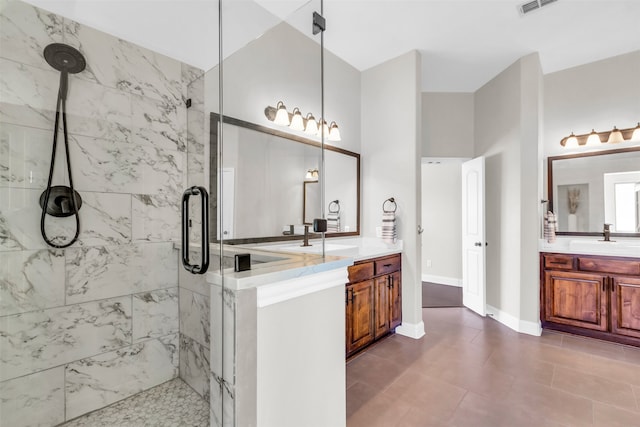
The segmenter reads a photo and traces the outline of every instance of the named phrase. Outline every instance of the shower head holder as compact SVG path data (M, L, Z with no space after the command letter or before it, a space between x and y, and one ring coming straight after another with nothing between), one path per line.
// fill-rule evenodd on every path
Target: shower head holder
M45 210L45 199L46 201L46 213L55 217L66 217L74 215L79 210L82 205L82 199L80 195L77 191L73 190L75 197L75 211L73 208L73 202L71 199L71 188L66 186L52 186L50 190L46 190L41 194L39 202L41 207ZM47 199L47 191L49 191L48 201Z

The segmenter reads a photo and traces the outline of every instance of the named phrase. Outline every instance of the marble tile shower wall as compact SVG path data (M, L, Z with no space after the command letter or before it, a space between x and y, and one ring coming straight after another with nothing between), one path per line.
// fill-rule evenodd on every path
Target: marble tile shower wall
M179 362L180 347L193 348L192 354L208 353L186 341L207 341L205 329L180 336L180 322L189 327L198 322L193 316L179 320L179 302L200 308L208 321L208 301L191 297L178 288L178 255L171 243L180 237L180 195L187 182L203 174L195 160L187 163L187 153L203 152L187 129L187 120L198 120L197 114L188 118L184 103L189 87L202 73L190 66L19 1L0 0L0 424L14 426L33 425L52 426L176 377L182 366ZM79 242L61 251L48 248L40 236L38 197L46 187L59 76L42 58L43 47L53 42L66 43L79 49L87 59L87 70L70 78L67 106L74 185L83 197ZM73 218L47 218L48 236L70 236L74 230ZM54 184L66 184L64 158L59 150Z

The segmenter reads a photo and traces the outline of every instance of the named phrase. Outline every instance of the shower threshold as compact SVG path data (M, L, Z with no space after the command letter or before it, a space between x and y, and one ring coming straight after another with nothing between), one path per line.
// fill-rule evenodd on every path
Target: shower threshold
M209 427L209 410L207 402L180 378L176 378L172 380L101 409L92 412L60 425L59 427L160 427L184 426Z

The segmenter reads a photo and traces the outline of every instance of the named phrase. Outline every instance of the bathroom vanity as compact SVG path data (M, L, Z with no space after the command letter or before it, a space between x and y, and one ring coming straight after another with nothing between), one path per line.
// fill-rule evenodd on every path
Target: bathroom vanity
M377 301L381 304L395 303L385 311L393 317L384 318L382 311L378 311L380 324L376 338L388 333L400 322L400 254L403 244L388 246L375 239L335 239L325 243L325 256L322 256L322 244L316 240L311 247L300 248L300 243L281 242L263 245L225 246L222 270L214 268L205 275L211 298L211 349L210 359L212 420L234 420L236 425L273 425L284 426L317 425L345 426L346 419L345 319L349 318L345 308L345 284L351 281L349 270L354 263L367 268L370 275L362 278L378 291ZM234 253L247 253L256 261L250 271L234 272L229 266ZM223 307L221 312L213 307Z
M350 357L377 340L387 335L400 325L402 317L401 266L401 254L357 261L354 265L348 268L349 282L346 286L345 293L346 317L346 356Z
M541 279L540 312L543 327L636 346L640 346L640 257L616 256L593 254L572 253L560 246L557 252L540 252L540 275ZM636 246L630 246L630 251L636 251ZM608 252L609 247L600 249ZM637 253L640 256L640 246Z

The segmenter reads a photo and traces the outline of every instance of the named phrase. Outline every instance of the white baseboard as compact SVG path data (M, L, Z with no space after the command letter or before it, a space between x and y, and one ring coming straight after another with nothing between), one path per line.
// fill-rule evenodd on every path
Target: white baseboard
M542 330L540 322L535 322L525 321L487 304L486 308L488 316L493 318L508 327L517 332L535 336L541 336Z
M418 339L424 336L425 334L424 322L420 321L419 323L415 324L410 323L402 322L402 324L396 328L395 332L400 335L406 336L414 339Z
M443 276L440 276L423 274L421 278L423 282L427 282L446 285L458 287L462 287L462 279Z

